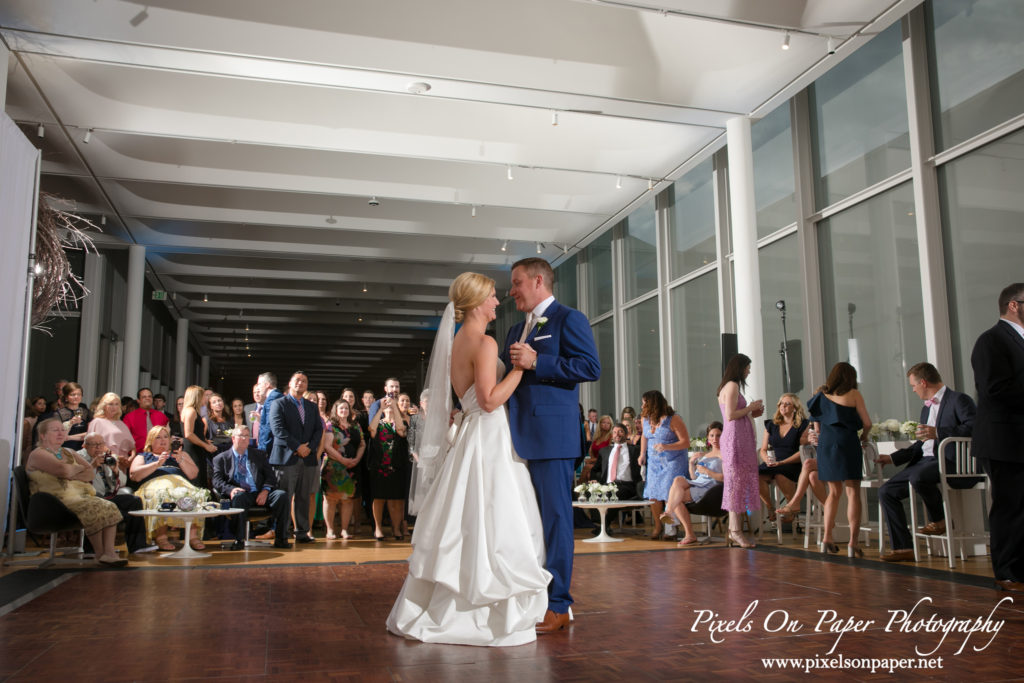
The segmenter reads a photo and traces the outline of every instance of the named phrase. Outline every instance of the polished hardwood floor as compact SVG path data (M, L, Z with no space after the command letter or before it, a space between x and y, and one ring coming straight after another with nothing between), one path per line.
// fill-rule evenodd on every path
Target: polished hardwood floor
M212 559L182 562L151 555L133 560L129 570L77 570L39 596L0 618L0 681L148 681L210 679L221 681L357 680L361 681L646 680L746 679L805 680L807 666L819 666L811 675L857 680L897 676L896 680L1021 680L1015 654L1024 638L1023 601L992 589L987 558L972 559L951 571L938 559L916 565L889 565L873 559L854 560L807 551L787 537L782 547L770 539L754 550L727 549L721 542L682 549L626 529L622 544L583 544L589 533L578 531L573 589L575 620L568 632L542 637L535 643L511 648L480 648L412 643L385 633L384 622L405 575L409 543L364 539L319 542L292 550L214 551ZM778 657L807 659L793 669L763 660ZM872 675L869 660L890 659Z

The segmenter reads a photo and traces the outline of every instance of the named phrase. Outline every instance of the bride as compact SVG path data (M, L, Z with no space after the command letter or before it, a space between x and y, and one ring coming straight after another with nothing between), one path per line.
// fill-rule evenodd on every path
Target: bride
M523 372L516 368L504 376L495 340L484 333L498 306L493 279L471 272L459 275L452 284L431 357L427 383L431 397L409 508L418 510L408 576L386 623L390 633L425 642L496 646L520 645L536 640L535 627L545 615L550 574L543 569L544 551L541 520L526 464L514 454L504 404L518 384ZM461 401L462 413L448 429L452 387ZM455 322L464 322L457 335L452 336Z

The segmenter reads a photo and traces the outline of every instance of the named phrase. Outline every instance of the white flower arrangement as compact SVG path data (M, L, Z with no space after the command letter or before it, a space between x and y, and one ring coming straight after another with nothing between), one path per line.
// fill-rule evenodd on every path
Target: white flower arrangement
M582 483L574 487L574 492L578 494L582 494L588 490L588 484Z
M157 494L157 504L169 502L177 503L178 500L189 495L198 504L209 502L211 498L210 490L203 488L196 488L190 489L183 486L173 487L175 488L162 489Z
M900 430L903 434L910 436L915 436L919 423L913 420L909 420L902 423Z
M697 437L698 438L691 438L690 443L690 451L695 451L704 452L707 448L707 444L705 439Z

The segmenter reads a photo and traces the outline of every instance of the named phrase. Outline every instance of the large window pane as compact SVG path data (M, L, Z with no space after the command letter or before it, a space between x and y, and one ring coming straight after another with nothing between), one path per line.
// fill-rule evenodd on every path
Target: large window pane
M717 272L712 271L673 289L670 294L671 317L673 328L673 371L674 389L673 406L682 416L691 434L702 432L710 421L721 419L715 391L721 379L722 356L718 304Z
M641 207L628 217L622 241L625 267L624 272L624 300L629 301L656 288L657 284L657 259L655 213L654 202L652 201Z
M798 237L794 234L759 249L759 264L761 295L762 327L764 344L766 391L764 398L766 405L772 406L781 393L787 390L804 397L806 385L803 376L803 282L800 265ZM782 344L784 337L787 341L789 390L784 380ZM783 336L783 317L777 305L782 301L785 308L785 325L786 337Z
M615 392L615 350L613 318L610 317L592 326L601 366L601 375L598 381L594 383L594 387L591 393L591 400L596 402L584 408L598 410L599 414L615 414L616 405Z
M909 167L908 126L900 26L898 21L816 81L809 89L814 135L814 153L817 205L819 209L832 204Z
M625 311L625 323L627 384L627 405L639 406L641 395L648 390L655 389L666 393L661 381L659 305L659 297L653 297Z
M926 360L919 261L911 184L904 184L821 222L818 227L819 256L821 272L824 335L827 370L837 361L849 361L857 368L860 386L872 419L916 419L920 412L919 400L911 406L905 372L914 363ZM823 382L826 377L811 377L807 383L810 390Z
M795 185L792 138L789 107L787 102L753 125L751 132L752 140L755 198L757 210L757 237L763 237L795 222L796 218Z
M715 225L715 210L712 161L708 160L695 168L673 184L667 192L669 229L669 245L671 257L671 278L675 279L716 260Z
M1021 281L1021 263L1024 252L1021 227L1024 223L1024 158L1020 152L1024 143L1024 132L1016 132L939 168L939 173L949 305L951 321L955 379L952 383L957 390L974 393L975 389L970 357L974 342L980 333L993 325L998 314L997 299L999 292L1008 284Z
M577 256L573 255L555 269L555 278L554 293L559 302L573 308L578 308L577 261Z
M925 4L928 27L930 59L933 76L934 121L937 148L946 149L1024 112L1024 41L1020 38L1024 30L1024 4L1019 0L937 0Z
M588 295L588 307L587 314L591 317L596 317L611 310L614 304L613 295L613 280L611 247L613 230L609 229L586 248L586 283Z

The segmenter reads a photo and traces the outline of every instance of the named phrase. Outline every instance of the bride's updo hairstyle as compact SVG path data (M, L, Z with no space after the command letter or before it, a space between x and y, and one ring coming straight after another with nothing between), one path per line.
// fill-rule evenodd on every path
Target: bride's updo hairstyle
M466 272L459 275L452 283L449 289L449 298L454 307L454 316L455 322L460 323L464 320L466 314L486 301L495 285L495 280L475 272Z

